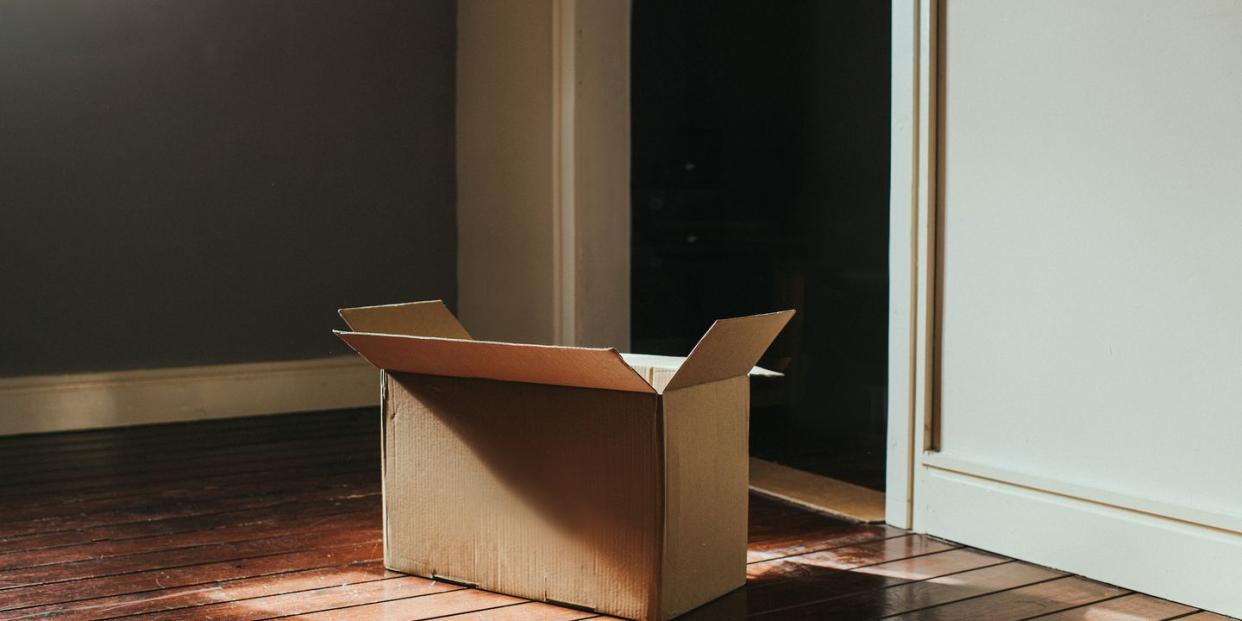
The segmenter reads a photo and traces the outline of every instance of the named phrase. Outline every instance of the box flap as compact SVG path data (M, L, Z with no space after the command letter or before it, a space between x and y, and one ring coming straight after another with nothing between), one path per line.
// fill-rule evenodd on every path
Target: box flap
M352 331L371 333L465 339L472 338L441 300L339 309L339 314Z
M756 363L794 314L793 309L771 313L716 321L698 343L665 388L664 392L686 387L730 378L747 374Z
M656 392L651 385L629 366L614 349L597 349L502 343L444 338L334 331L338 336L376 367L391 371L453 377L463 377L646 393Z

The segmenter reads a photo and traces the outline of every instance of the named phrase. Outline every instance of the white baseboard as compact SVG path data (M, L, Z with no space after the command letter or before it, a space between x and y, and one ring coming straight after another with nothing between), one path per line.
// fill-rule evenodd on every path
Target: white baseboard
M379 404L379 372L355 355L305 360L238 364L0 379L0 435L59 431L368 406Z
M1242 585L1242 534L967 474L929 467L925 474L922 497L936 499L916 506L916 516L921 512L921 530L937 536L1152 595L1230 615L1242 615L1238 585Z

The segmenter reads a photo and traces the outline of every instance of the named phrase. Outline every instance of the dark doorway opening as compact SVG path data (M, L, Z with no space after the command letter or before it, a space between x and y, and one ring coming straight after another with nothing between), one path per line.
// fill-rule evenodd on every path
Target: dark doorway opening
M882 491L884 480L887 326L890 40L890 3L866 1L634 0L633 9L632 82L632 177L632 341L634 351L684 356L714 319L796 307L798 315L760 364L786 373L786 378L755 388L752 418L752 455Z

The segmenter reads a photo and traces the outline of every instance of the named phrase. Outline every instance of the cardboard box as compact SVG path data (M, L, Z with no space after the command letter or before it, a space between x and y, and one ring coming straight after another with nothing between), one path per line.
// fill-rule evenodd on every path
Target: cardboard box
M717 321L686 358L629 355L630 363L615 350L474 341L441 302L435 301L341 310L352 331L336 333L382 372L383 466L385 565L394 570L633 619L669 619L744 585L747 535L749 372L794 311Z

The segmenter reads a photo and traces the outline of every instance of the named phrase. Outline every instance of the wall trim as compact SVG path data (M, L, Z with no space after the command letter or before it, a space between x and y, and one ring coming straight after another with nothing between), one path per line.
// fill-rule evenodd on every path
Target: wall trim
M1095 486L1080 484L1060 479L992 465L969 459L959 458L948 453L926 452L921 461L926 467L980 479L985 479L1044 493L1051 494L1188 524L1194 526L1219 530L1242 536L1242 515L1198 508L1172 501L1138 496Z
M926 530L940 537L1121 586L1141 592L1230 615L1242 615L1242 599L1238 599L1236 585L1242 584L1242 564L1233 561L1242 557L1242 534L1204 527L1089 500L1057 494L979 476L931 467L924 470L924 492L937 501L919 508ZM1203 572L1185 571L1191 567L1204 568Z
M0 435L47 432L370 406L378 405L378 371L355 355L302 360L44 376L0 378Z

